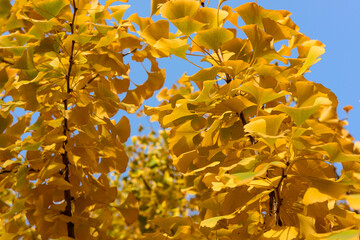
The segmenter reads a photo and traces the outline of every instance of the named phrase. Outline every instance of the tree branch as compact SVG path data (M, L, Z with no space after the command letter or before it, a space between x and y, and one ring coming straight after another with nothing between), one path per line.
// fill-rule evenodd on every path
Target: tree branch
M70 55L69 60L69 65L68 72L65 78L66 82L66 91L68 94L71 92L70 83L71 72L74 62L73 57L74 59L74 53L75 41L73 40L72 42ZM63 174L65 180L70 183L69 176L69 164L70 166L68 155L66 148L68 141L67 139L63 143L64 152L62 155L62 161L65 166ZM63 214L70 217L72 216L72 200L73 198L69 189L64 191L64 196L66 204L65 206L65 210ZM74 223L70 221L67 224L68 237L75 238L75 230ZM73 5L74 11L71 26L71 34L74 34L74 30L77 8L74 0L73 1ZM67 138L68 133L68 119L65 117L64 120L63 133ZM65 111L68 110L68 103L66 98L63 102Z

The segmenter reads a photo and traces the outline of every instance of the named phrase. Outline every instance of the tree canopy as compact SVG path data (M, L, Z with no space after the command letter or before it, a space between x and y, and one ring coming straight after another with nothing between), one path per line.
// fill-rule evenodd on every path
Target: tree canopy
M0 189L1 239L253 239L358 239L360 226L360 147L345 129L346 121L338 118L337 111L338 101L335 94L321 84L307 80L304 76L325 51L325 45L304 35L290 17L290 11L265 9L251 1L234 8L226 5L227 0L219 0L216 8L208 6L210 1L186 0L151 0L151 15L144 18L135 13L124 19L124 13L129 7L127 0L99 2L87 0L14 0L1 2L0 67ZM160 105L156 107L145 107L144 113L160 124L164 130L130 138L130 121L122 113L133 113L158 90ZM193 75L184 74L172 88L163 88L167 70L159 67L158 59L181 58L200 69ZM129 76L131 71L130 62L143 64L147 77L140 84ZM150 62L150 69L146 69L144 62Z

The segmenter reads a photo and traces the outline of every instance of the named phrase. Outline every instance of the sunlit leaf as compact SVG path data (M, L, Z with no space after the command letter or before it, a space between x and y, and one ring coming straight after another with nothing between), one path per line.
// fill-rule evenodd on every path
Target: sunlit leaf
M297 74L297 76L299 76L305 73L310 67L316 63L321 60L320 56L325 53L325 49L322 47L316 46L312 46L310 49L310 50L303 65L302 66L299 70Z
M224 28L212 28L212 29L201 31L195 36L194 41L196 43L202 46L213 50L216 51L220 48L222 44L230 40L234 37L233 33L231 31Z
M279 111L280 111L289 115L294 121L298 126L300 126L317 110L319 106L318 105L306 107L295 108L284 105L279 105L273 109Z
M36 4L34 4L34 9L42 16L48 20L56 17L62 9L64 7L69 4L69 1L65 0L44 0L42 1L36 2Z
M199 31L201 29L205 26L205 24L198 21L189 17L190 16L186 16L186 17L176 19L171 21L182 33L188 36L195 32Z
M195 0L173 0L165 3L160 9L160 12L161 16L170 20L174 20L188 16L190 17L194 15L198 10L200 6L200 2Z

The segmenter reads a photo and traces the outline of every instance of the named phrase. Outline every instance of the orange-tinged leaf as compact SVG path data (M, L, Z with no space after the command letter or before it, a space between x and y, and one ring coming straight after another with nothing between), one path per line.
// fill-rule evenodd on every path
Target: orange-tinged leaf
M123 116L120 120L116 125L116 127L117 133L119 137L121 142L125 143L126 142L130 135L130 123L127 117Z
M350 105L346 105L348 106L343 107L343 110L347 112L347 113L354 108Z
M80 126L82 125L86 125L88 122L90 118L90 116L89 111L87 107L76 107L70 111L69 117L69 121L75 123Z
M157 12L162 5L168 1L166 0L151 0L151 11L150 16L152 16L157 13Z
M190 17L194 15L198 10L200 6L200 2L196 0L171 0L164 4L160 9L160 12L161 16L170 20L174 20L188 16Z

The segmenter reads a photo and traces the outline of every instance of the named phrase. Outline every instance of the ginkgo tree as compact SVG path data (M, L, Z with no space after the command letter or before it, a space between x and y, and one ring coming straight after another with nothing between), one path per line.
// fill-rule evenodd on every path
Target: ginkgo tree
M304 76L325 51L322 43L305 36L291 19L288 10L267 10L251 1L235 8L225 5L226 0L220 0L216 7L209 7L209 1L187 0L151 0L151 17L141 18L136 13L124 20L124 13L131 6L110 0L103 5L95 0L28 0L2 0L0 15L0 86L2 97L0 104L0 181L1 239L138 239L142 234L145 239L359 239L360 181L359 150L350 134L344 128L346 121L337 118L337 97L323 85L307 80ZM169 172L164 166L171 166L160 156L143 150L126 153L124 145L130 135L130 123L126 117L114 117L123 112L133 113L162 86L165 80L165 70L158 67L157 58L180 57L200 69L191 77L185 73L171 89L163 88L158 95L161 105L157 107L146 107L145 112L170 131L165 150L169 152L179 178L161 176L154 190L146 181L153 181L131 169L128 174L143 183L128 182L125 173L129 156L138 155L144 161L140 166L150 166L153 161L164 164L158 170ZM139 210L139 203L156 201L158 187L169 186L170 180L179 194L162 198L157 214ZM130 79L130 61L151 63L148 77L139 84ZM192 195L191 202L199 213L182 208L187 201L177 201L179 210L173 208L173 197ZM167 206L172 206L171 214L166 213ZM152 15L161 15L155 22ZM129 167L139 167L135 161Z
M27 228L19 228L17 221L20 215L25 215L27 224L33 226L42 239L107 239L106 231L111 227L111 213L108 206L116 199L117 188L109 185L108 173L113 170L120 174L126 170L128 159L123 147L130 133L129 121L125 116L116 122L113 118L120 109L132 113L146 99L162 86L165 79L165 71L160 69L156 61L159 54L136 34L133 23L146 24L151 19L141 19L135 14L129 19L121 19L129 5L110 6L113 1L107 1L104 6L95 1L65 0L23 1L19 0L12 4L8 1L1 1L1 34L0 41L1 61L0 65L2 98L1 103L1 161L0 182L1 190L10 189L16 193L16 197L12 203L2 201L2 221L5 227L2 233L2 239L17 239L26 235ZM142 85L133 86L130 91L129 64L125 62L126 57L140 63L147 59L151 62L151 69ZM22 117L14 117L19 109L26 110ZM107 19L114 20L108 24ZM121 99L120 94L126 94Z
M157 96L164 101L159 107L147 108L146 112L164 127L170 129L169 148L176 166L183 173L187 183L187 190L195 193L199 206L200 226L196 231L190 223L186 232L180 220L171 225L163 223L165 233L162 238L191 239L194 233L201 234L195 239L358 239L360 223L359 208L359 149L354 146L353 139L343 127L347 122L338 119L336 110L338 103L335 95L322 85L306 80L304 75L326 50L320 41L312 40L299 32L299 28L291 20L289 11L267 10L252 2L241 5L233 9L219 1L218 9L203 7L198 1L174 0L158 6L157 11L177 28L177 32L168 39L159 38L154 47L166 53L185 58L192 55L200 55L201 61L210 63L211 67L203 67L193 76L184 75L179 81L180 86L162 90ZM244 32L247 39L238 38L238 31ZM336 163L341 165L341 175L337 174ZM239 26L238 18L242 19L245 25ZM159 35L153 30L153 37Z

